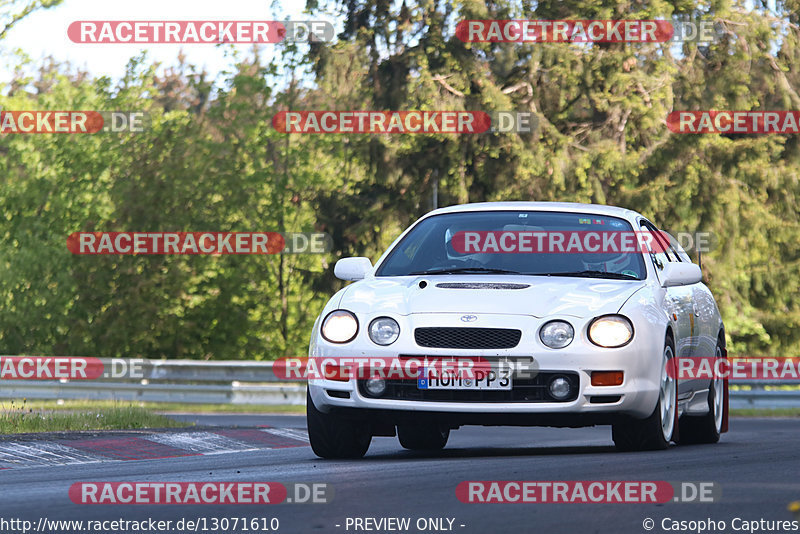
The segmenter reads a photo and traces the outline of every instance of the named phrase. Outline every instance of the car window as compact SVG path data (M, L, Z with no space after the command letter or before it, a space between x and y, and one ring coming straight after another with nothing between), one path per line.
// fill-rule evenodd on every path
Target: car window
M669 243L664 240L662 233L643 220L640 224L642 232L650 237L646 242L650 244L650 257L656 269L661 271L667 263L673 261L667 251L669 251Z
M653 226L652 228L652 232L658 242L666 257L669 262L678 262L680 261L675 254L671 247L671 240L670 236L663 231L658 229Z
M679 262L684 262L691 263L691 259L682 247L677 239L673 236L667 232L661 231L660 233L668 238L671 256Z
M589 273L608 274L607 278L640 279L645 277L644 261L630 223L624 219L604 215L562 212L510 211L452 212L433 216L421 221L408 232L377 268L375 276L405 276L444 270L501 271L511 274L585 275ZM559 247L543 251L542 247L553 243L558 235L564 238ZM567 245L573 237L582 245L572 249ZM622 246L624 237L631 238L630 247ZM520 245L517 249L509 248L511 243ZM531 243L545 244L531 248ZM522 247L523 241L529 248Z

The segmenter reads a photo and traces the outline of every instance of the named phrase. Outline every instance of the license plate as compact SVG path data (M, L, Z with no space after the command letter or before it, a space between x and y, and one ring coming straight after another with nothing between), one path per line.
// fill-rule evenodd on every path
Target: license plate
M512 390L512 369L504 368L496 370L483 369L473 370L471 377L464 372L454 371L447 372L440 369L423 368L418 380L418 389L439 390Z

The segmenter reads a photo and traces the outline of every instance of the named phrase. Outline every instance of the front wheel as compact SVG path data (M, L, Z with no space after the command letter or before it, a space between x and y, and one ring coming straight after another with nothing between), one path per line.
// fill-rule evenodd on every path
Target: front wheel
M711 381L708 393L708 413L701 416L693 416L685 415L680 420L680 444L706 444L715 443L719 441L722 428L724 404L724 381L722 377L715 376ZM723 359L723 353L719 340L715 349L714 369L718 369L718 359Z
M323 413L316 408L309 393L307 391L307 425L311 447L315 454L321 458L332 459L360 458L365 455L370 445L372 437L369 425L344 418L333 413Z
M612 437L617 449L624 451L662 450L667 448L672 440L675 428L677 408L677 380L668 370L668 366L674 356L674 342L669 335L666 339L661 361L661 372L659 394L659 398L653 413L647 418L643 420L635 420L618 423L612 426Z

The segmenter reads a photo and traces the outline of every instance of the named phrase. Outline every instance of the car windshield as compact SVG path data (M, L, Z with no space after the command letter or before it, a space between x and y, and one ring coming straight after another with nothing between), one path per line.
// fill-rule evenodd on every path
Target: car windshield
M637 235L625 219L595 214L534 211L484 211L451 213L433 216L420 222L406 235L381 264L376 272L376 276L392 276L458 274L462 275L483 274L537 275L589 277L626 280L640 280L645 278L645 267Z

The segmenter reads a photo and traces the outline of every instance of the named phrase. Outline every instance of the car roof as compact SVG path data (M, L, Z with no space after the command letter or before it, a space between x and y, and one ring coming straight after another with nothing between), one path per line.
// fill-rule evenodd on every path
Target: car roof
M456 205L434 210L426 214L423 218L430 216L448 213L483 211L525 210L530 211L552 211L569 212L613 216L630 219L640 215L636 212L625 208L596 204L591 204L563 202L508 201L510 202L485 202Z

